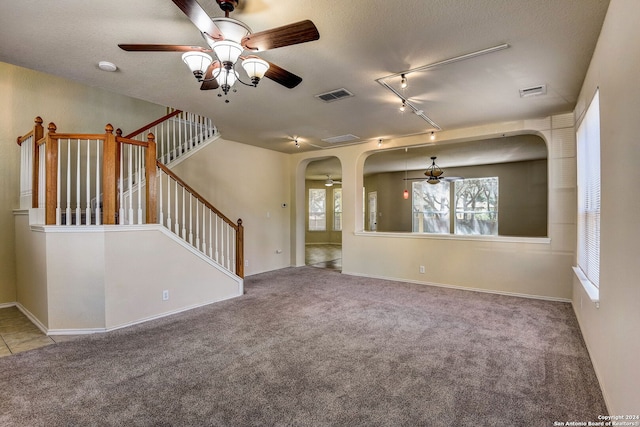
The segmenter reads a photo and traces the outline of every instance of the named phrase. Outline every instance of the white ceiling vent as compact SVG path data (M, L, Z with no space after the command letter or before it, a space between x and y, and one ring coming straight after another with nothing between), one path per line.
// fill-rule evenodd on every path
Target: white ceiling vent
M360 139L360 138L352 134L345 134L347 135L343 135L324 139L321 140L323 141L332 144L343 143L352 141Z
M540 86L536 86L522 89L519 90L521 99L522 98L534 96L545 95L547 91L546 85L538 85Z
M314 96L326 102L332 102L341 99L354 96L353 94L344 88L340 88L332 91L316 95Z

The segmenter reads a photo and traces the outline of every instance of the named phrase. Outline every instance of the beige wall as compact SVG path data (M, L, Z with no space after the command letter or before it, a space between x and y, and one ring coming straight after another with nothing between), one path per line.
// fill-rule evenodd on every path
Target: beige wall
M446 176L459 176L467 178L475 178L497 176L499 180L499 236L518 236L541 237L547 236L547 197L547 160L527 161L489 165L446 168ZM377 174L364 178L365 192L377 191L378 207L377 231L411 232L412 228L411 199L403 199L402 194L405 187L404 172ZM408 177L423 177L422 171L409 171ZM405 184L411 195L412 180ZM365 221L369 218L367 213Z
M600 307L596 308L587 296L578 280L573 278L573 304L611 415L638 414L640 410L640 307L640 268L638 247L640 240L640 193L637 186L640 181L640 144L637 139L640 134L640 87L638 80L640 65L640 28L637 22L640 12L640 3L636 0L612 0L609 8L593 58L576 107L576 118L583 113L599 86L601 121L601 177L602 189L600 273Z
M122 128L125 133L133 130L162 116L166 112L164 107L94 88L78 84L68 80L0 62L0 99L3 103L0 115L0 178L3 182L0 186L0 260L0 304L16 302L16 266L13 209L19 208L19 178L20 152L15 139L32 129L35 116L42 116L45 127L51 121L55 122L60 132L95 133L104 132L105 125L110 122L113 126Z
M495 137L502 134L535 134L541 136L547 145L549 154L548 165L548 237L524 237L438 236L403 233L363 232L363 170L367 157L379 151L375 142L322 151L322 157L337 156L342 164L343 211L342 272L348 274L388 278L427 284L432 284L554 299L569 300L571 296L572 278L571 268L575 251L575 172L575 155L571 149L575 144L573 113L539 119L489 124L470 128L443 131L439 133L439 145ZM304 265L304 221L306 197L304 187L299 185L292 194L295 224L292 240L295 265ZM302 182L306 165L320 157L318 153L296 153L292 158L295 175L294 182ZM386 149L394 149L425 144L427 134L386 141ZM419 273L420 265L425 267L425 273Z

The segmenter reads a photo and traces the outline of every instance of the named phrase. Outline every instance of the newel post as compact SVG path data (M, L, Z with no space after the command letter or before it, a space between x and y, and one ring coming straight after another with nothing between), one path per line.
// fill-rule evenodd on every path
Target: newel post
M244 250L243 246L244 238L244 231L242 223L242 219L238 219L237 226L238 226L236 234L236 273L239 277L244 278Z
M52 225L56 224L57 195L58 191L57 187L58 183L58 139L52 136L56 133L57 127L52 121L48 126L48 132L46 137L45 178L45 225Z
M156 158L156 149L155 137L153 133L149 133L147 139L148 144L146 152L146 166L145 170L146 188L146 224L157 224L157 214L158 210L157 203L157 181L156 177L157 173Z
M44 134L44 127L42 126L43 120L40 116L35 118L34 133L33 162L32 160L32 208L38 208L39 174L39 162L40 158L39 153L40 148L39 141L43 138Z
M103 224L107 225L116 223L115 219L117 206L116 205L117 171L118 173L117 162L117 144L115 135L113 133L113 125L107 124L105 128L105 138L103 150Z

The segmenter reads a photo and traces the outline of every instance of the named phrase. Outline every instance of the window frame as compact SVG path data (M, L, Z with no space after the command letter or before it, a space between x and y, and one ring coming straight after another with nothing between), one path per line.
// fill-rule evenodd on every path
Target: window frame
M576 255L576 265L573 269L591 300L599 307L600 234L601 198L601 145L599 88L597 88L594 95L576 128L577 212L576 224L577 230Z
M307 205L308 209L308 214L307 219L308 221L307 230L311 232L318 231L327 231L327 192L325 188L309 188ZM317 192L318 194L322 193L323 195L322 200L323 210L312 210L312 203L316 198L312 198L312 194ZM323 224L322 228L318 228L318 219L313 219L312 221L312 216L319 216L317 215L323 216ZM316 225L316 227L312 228L312 223Z

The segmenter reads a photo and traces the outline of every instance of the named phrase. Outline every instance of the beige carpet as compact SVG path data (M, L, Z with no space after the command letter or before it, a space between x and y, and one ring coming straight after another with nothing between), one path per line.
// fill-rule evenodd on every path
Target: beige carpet
M337 426L552 426L554 421L595 421L606 409L570 304L517 298L346 276L334 271L306 267L283 269L246 278L246 296L112 333L92 336L0 359L0 425L39 426L65 425L210 426Z

